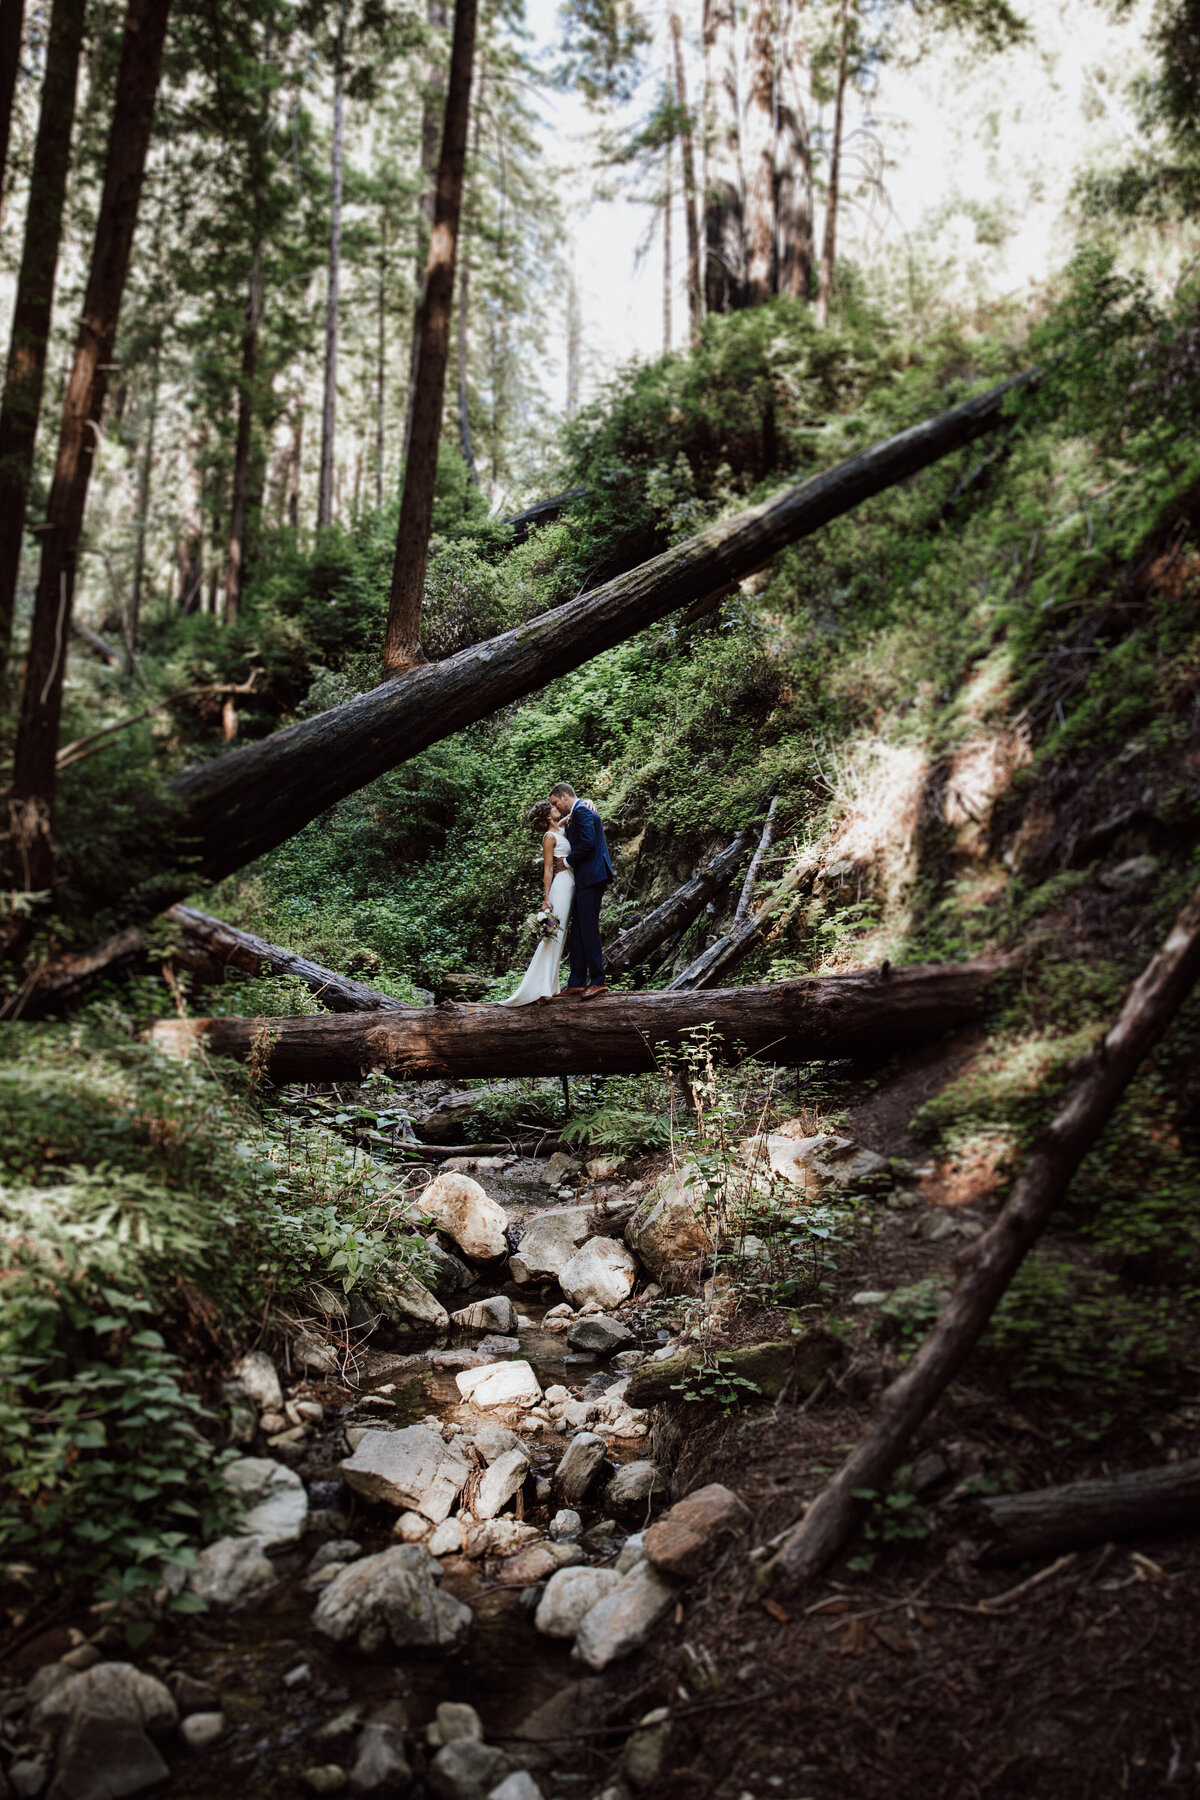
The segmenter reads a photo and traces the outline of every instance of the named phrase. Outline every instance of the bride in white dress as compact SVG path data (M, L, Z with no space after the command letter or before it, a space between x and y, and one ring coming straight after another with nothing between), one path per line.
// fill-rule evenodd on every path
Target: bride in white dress
M515 1006L548 1000L559 992L560 965L574 896L575 877L565 860L570 847L560 822L563 815L553 802L538 802L530 811L530 823L545 826L542 839L544 904L552 909L559 925L557 935L539 943L517 991L499 1004Z

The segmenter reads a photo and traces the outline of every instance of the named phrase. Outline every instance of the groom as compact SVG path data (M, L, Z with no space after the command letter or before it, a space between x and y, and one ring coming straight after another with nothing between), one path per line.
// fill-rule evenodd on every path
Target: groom
M580 804L569 783L557 783L551 790L551 799L560 809L569 809L561 824L571 848L566 860L575 875L574 905L570 933L570 977L562 995L588 1000L607 992L599 927L599 915L605 888L614 873L600 815L590 804Z

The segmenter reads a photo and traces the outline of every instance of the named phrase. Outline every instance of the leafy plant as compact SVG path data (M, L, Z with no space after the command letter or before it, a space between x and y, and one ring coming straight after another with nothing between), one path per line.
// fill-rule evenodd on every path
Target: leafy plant
M680 1382L672 1384L672 1392L678 1392L684 1400L693 1403L712 1401L726 1413L733 1411L751 1398L762 1397L761 1387L751 1379L739 1375L731 1368L722 1366L733 1360L727 1355L717 1352L712 1360L689 1369Z

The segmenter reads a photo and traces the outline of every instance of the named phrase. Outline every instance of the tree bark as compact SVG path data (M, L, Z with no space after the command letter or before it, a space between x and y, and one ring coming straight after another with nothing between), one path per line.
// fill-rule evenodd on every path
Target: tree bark
M19 72L24 8L23 0L0 0L0 211L5 193L5 182L17 77Z
M175 905L162 916L181 931L190 950L252 975L269 974L294 977L321 999L322 1003L334 1013L409 1010L406 1004L370 986L341 975L281 947L188 906Z
M387 346L387 292L388 286L386 206L382 206L380 218L380 244L378 274L376 367L375 376L375 461L374 477L376 510L381 509L383 504L384 483L385 413Z
M426 272L436 199L436 176L446 81L440 48L429 59L422 101L420 164L425 184L418 203L415 266L414 277L417 297L413 312L409 373L401 462L408 464L420 349L420 326ZM431 37L445 32L449 16L445 0L427 0L426 21Z
M776 150L776 39L775 0L753 0L749 18L748 84L742 130L745 175L746 305L764 304L776 288L775 250L776 244L775 176Z
M1159 1535L1194 1528L1200 1516L1200 1456L1182 1462L1106 1478L1096 1478L1028 1492L987 1498L978 1502L986 1521L982 1560L989 1562L1023 1561L1060 1550L1085 1548L1130 1537Z
M469 280L469 270L464 252L460 275L457 329L457 358L458 416L460 447L472 486L479 488L479 482L474 453L469 414L468 360Z
M681 121L679 136L681 149L682 179L688 264L687 289L691 343L696 342L703 320L703 293L693 132L688 107L688 97L682 45L682 25L678 10L672 9L669 22L673 49L675 95Z
M572 268L568 283L567 305L566 382L565 410L568 421L578 413L580 389L581 341L581 325L579 295L575 272ZM585 490L570 490L576 494Z
M806 300L811 293L814 256L812 172L810 139L801 85L801 70L808 65L808 43L799 43L799 22L805 11L806 0L783 0L778 62L775 171L776 175L777 291Z
M339 0L334 53L334 88L331 163L331 195L330 240L327 288L322 426L317 515L317 529L328 527L332 521L336 424L339 303L343 186L344 88L344 60L346 13L346 0Z
M203 1036L214 1054L245 1060L253 1053L275 1081L356 1079L369 1068L408 1078L653 1071L658 1053L678 1046L688 1031L711 1024L731 1061L755 1054L785 1064L902 1047L928 1040L979 1016L987 986L1001 965L992 961L854 973L697 995L661 993L610 995L596 1002L563 1001L519 1008L451 1002L389 1014L383 1022L334 1015L278 1019L221 1018L162 1022L153 1029L156 1041L179 1050Z
M671 140L667 140L664 153L664 197L662 211L663 237L663 286L662 309L663 354L668 354L672 346L672 290L673 280L672 257L672 225L673 179Z
M402 677L178 777L173 792L185 810L183 828L200 856L206 876L226 875L292 836L327 808L431 744L525 695L697 598L724 589L766 563L777 551L1001 424L1007 400L1032 377L1022 376L964 402L733 518L727 519L633 570L495 638Z
M146 540L149 524L149 513L158 408L161 360L161 334L155 345L151 360L151 377L144 439L139 467L137 493L137 519L134 564L128 619L128 635L125 649L124 673L127 679L132 675L136 656L137 639L140 626L146 563Z
M1040 1135L995 1223L960 1259L962 1275L935 1329L884 1395L866 1437L789 1532L760 1577L764 1585L785 1591L797 1589L821 1570L847 1543L861 1514L863 1491L880 1492L901 1460L911 1436L974 1350L1007 1286L1063 1196L1082 1160L1098 1141L1143 1058L1164 1033L1200 975L1200 887L1179 914L1163 946L1130 989L1118 1018L1097 1050L1083 1060L1054 1119Z
M706 252L705 282L706 310L710 313L728 311L742 304L745 270L743 230L740 118L736 48L736 9L733 0L705 0L704 17L705 97L705 218Z
M49 891L54 875L53 818L56 752L78 547L140 200L171 0L129 0L114 98L112 122L92 259L66 395L58 449L41 545L41 561L18 730L10 809L15 877L27 891Z
M621 933L605 950L605 968L610 977L620 976L643 961L665 940L691 923L711 898L729 883L737 866L754 837L753 828L747 828L699 869L671 895L643 919Z
M388 674L411 669L424 660L420 644L421 613L437 471L454 282L458 230L464 175L478 0L457 0L434 216L418 331L419 341L410 444L406 462L390 594L384 666Z
M53 0L21 262L14 304L9 352L0 417L0 694L6 686L5 673L10 652L16 587L24 535L26 507L44 384L44 376L69 165L85 7L84 0ZM4 0L4 32L16 21L19 53L21 6Z
M824 226L815 316L818 327L824 327L827 321L834 283L840 189L845 90L848 76L848 42L849 22L847 9L843 6L841 43L838 62L833 133L830 154Z
M240 375L238 384L237 417L223 619L228 627L235 624L239 616L244 574L245 541L248 509L249 475L258 337L262 305L262 242L260 238L254 250L244 319Z
M747 870L731 924L731 929L736 930L748 917L750 903L761 864L773 840L775 814L778 806L778 794L771 798L759 842Z

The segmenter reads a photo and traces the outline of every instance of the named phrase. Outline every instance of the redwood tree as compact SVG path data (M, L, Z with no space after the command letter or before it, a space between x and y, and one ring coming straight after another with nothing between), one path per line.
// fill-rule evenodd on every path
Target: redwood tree
M743 125L743 154L745 178L746 305L763 304L775 290L775 172L776 146L775 115L776 59L775 0L754 0L748 23L748 84Z
M811 145L801 86L801 71L808 67L809 51L803 32L807 0L782 0L777 63L775 190L777 290L807 300L811 289L814 255Z
M737 27L735 0L705 0L704 21L705 100L704 116L706 159L705 184L705 228L706 244L705 297L708 312L724 312L741 305L744 283L744 257L741 149L736 43Z
M66 392L58 447L41 544L41 562L21 704L10 805L15 882L28 891L48 891L54 878L53 817L56 757L67 644L81 530L110 371L142 189L171 0L128 0L101 198L90 267Z
M0 683L4 676L10 651L15 590L22 547L26 506L43 390L45 365L68 174L85 0L53 0L21 264L12 321L9 356L0 411Z
M703 293L693 131L688 105L688 96L682 46L682 25L678 10L673 9L669 21L673 50L675 97L680 119L679 131L687 250L687 289L691 338L694 344L703 320Z
M0 0L0 199L3 193L16 84L19 69L24 7L23 0Z
M341 243L344 162L344 123L346 0L339 0L334 50L334 80L331 181L330 243L327 282L322 432L317 514L317 528L327 527L332 521L338 345L338 314L340 297Z
M411 430L406 463L390 595L384 666L388 674L410 668L424 660L420 644L421 611L431 527L449 345L459 219L462 199L477 18L477 0L457 0L433 220L423 296L417 320L418 341Z

